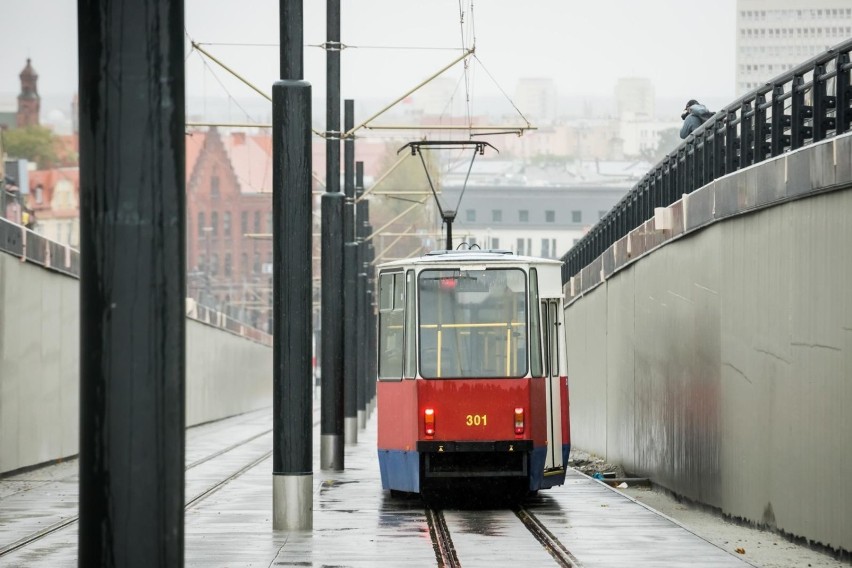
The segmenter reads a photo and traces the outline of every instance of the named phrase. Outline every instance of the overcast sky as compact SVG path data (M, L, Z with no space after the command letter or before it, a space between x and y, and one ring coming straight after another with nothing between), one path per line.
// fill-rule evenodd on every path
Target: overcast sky
M734 99L735 0L692 5L679 0L476 0L472 9L478 59L471 67L471 92L473 97L500 92L488 74L511 96L520 77L553 77L561 95L611 95L618 77L640 76L652 79L658 97ZM462 44L458 0L342 0L342 42L354 47L343 52L342 97L395 98L454 59L458 51L434 50L373 49L366 46L411 46L459 49ZM5 6L0 47L0 93L18 93L18 75L30 56L39 75L39 89L42 95L66 95L77 90L76 3L72 0L26 0ZM229 43L274 43L278 41L278 0L186 0L186 31L198 42ZM267 92L278 75L278 48L211 45L206 48ZM220 69L206 70L197 52L187 58L188 96L223 97L226 93L217 81L217 76L236 98L253 96L251 91L230 79ZM305 0L305 38L308 45L325 42L325 1ZM318 47L305 47L305 78L314 85L315 97L324 94L326 56ZM459 79L463 69L459 65L446 76ZM470 23L470 0L460 0Z

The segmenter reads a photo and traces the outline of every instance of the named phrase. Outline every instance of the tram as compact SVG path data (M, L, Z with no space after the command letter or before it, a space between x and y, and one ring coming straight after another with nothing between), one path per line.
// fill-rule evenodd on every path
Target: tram
M415 259L388 262L378 267L379 296L378 385L378 451L382 488L393 493L421 493L425 498L447 488L476 489L492 485L503 486L521 496L564 483L570 440L560 261L516 255L507 251L464 251L440 250Z

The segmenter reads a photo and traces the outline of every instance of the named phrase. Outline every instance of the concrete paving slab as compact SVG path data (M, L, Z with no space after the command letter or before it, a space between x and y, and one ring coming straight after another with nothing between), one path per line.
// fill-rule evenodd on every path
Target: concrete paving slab
M257 464L186 510L185 551L186 567L266 568L272 566L435 566L437 562L424 507L419 499L394 499L381 490L376 453L376 423L375 414L359 434L359 443L345 447L345 471L320 471L318 462L320 437L317 419L314 434L314 507L312 531L274 532L271 528L272 490L271 444L271 411L209 425L209 429L188 432L187 463L222 452L187 472L187 500L255 460ZM670 519L579 473L570 472L565 486L542 492L525 505L585 566L744 566L737 558L694 535ZM553 565L554 561L510 510L448 510L443 511L462 566ZM76 568L76 522L27 547L0 558L0 567ZM55 512L58 507L55 495L38 487L24 492L30 496L13 508L0 498L0 546L24 532L23 510ZM76 496L69 493L63 514L76 514ZM255 438L238 448L227 448L256 434Z

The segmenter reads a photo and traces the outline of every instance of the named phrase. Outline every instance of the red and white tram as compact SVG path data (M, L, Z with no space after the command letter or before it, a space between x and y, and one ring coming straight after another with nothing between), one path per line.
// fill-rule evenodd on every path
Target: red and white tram
M487 481L503 481L524 493L563 484L570 443L560 261L514 255L504 251L437 251L418 258L379 265L378 418L378 452L383 489L428 494L446 487L475 488Z

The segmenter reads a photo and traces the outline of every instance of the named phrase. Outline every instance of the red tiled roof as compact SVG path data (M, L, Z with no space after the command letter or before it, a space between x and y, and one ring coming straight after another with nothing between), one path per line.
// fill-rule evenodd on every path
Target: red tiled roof
M272 139L270 134L250 134L242 132L231 132L226 134L219 132L232 169L240 185L240 191L244 194L267 194L272 192ZM375 178L383 173L388 164L389 158L396 150L394 144L385 140L360 139L356 144L356 161L364 161L365 176ZM187 134L186 162L187 166L187 183L189 182L193 169L202 151L208 132L198 131ZM315 137L312 144L312 169L318 179L325 180L326 141ZM343 167L341 147L341 173Z
M30 192L27 198L27 206L34 211L42 218L76 218L79 214L79 209L53 210L52 206L53 194L58 183L63 180L67 180L73 184L76 201L79 205L80 191L80 181L79 166L56 168L48 170L38 170L29 173L29 182ZM40 203L36 203L36 189L40 184L42 188L42 198Z
M186 171L185 169L186 183L188 184L193 171L204 144L207 134L205 131L193 131L186 134L185 139L186 141L185 156Z
M51 207L51 201L55 187L60 180L68 180L73 183L76 196L79 201L79 191L80 187L79 174L79 167L66 167L47 170L38 170L29 173L29 183L30 193L28 199L28 206L32 209L37 211L42 210L49 210ZM41 203L36 203L36 187L40 185L42 188L42 198Z
M232 132L228 135L223 137L223 143L230 160L232 168L239 182L241 194L272 193L272 148L271 135L251 135L241 132Z

